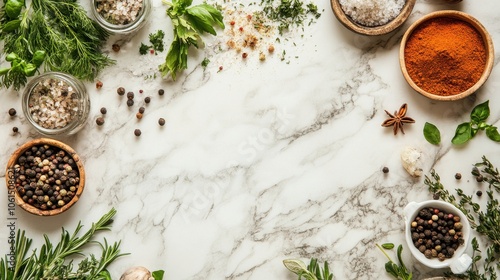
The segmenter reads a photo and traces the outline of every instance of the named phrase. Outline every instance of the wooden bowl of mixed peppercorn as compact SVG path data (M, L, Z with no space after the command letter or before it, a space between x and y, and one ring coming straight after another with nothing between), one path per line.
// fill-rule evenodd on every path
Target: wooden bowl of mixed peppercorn
M383 35L391 32L403 25L411 13L417 0L378 1L362 0L330 0L333 13L340 23L348 29L356 33L364 35Z
M29 213L40 216L51 216L59 214L67 210L75 204L79 199L84 189L85 181L85 171L81 160L74 150L67 145L57 140L45 138L40 138L28 142L24 144L15 151L10 158L7 165L6 174L7 187L10 195L14 195L15 203Z

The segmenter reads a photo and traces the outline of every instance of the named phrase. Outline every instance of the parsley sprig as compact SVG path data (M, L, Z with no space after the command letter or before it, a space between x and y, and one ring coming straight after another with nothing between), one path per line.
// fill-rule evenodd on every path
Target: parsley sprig
M187 68L188 52L190 45L200 49L204 46L203 41L200 35L207 33L214 35L217 34L214 27L218 26L223 29L224 28L223 17L220 11L210 5L205 3L197 5L191 6L193 0L174 0L170 2L163 0L164 4L168 5L167 14L170 18L172 22L174 31L174 37L167 54L165 62L158 67L163 77L170 73L174 81L179 72Z
M44 235L45 242L39 250L30 251L32 240L26 237L25 231L18 230L15 243L15 262L13 267L6 256L0 259L0 279L16 280L51 279L66 279L111 280L110 274L106 269L109 264L119 257L126 254L120 254L119 247L121 242L116 242L110 245L105 238L103 243L92 240L94 234L100 231L109 230L113 218L116 213L116 209L111 209L108 213L101 217L99 221L93 224L89 230L81 236L78 235L83 226L79 223L72 234L63 228L60 240L56 245L49 240L48 235ZM68 258L77 255L84 256L83 247L90 243L96 243L100 245L101 249L101 255L98 259L93 253L79 262L76 272L73 268L73 261Z
M1 76L0 87L8 87L13 86L16 90L27 83L27 77L32 76L41 64L37 65L33 62L37 52L43 51L45 55L42 66L45 71L58 71L70 74L78 78L90 81L94 79L101 70L114 62L101 51L101 47L108 37L107 32L96 24L93 20L88 17L84 8L75 0L32 0L28 7L23 0L6 0L4 6L0 8L0 39L4 45L3 54L14 54L26 64L30 63L36 66L34 70L21 71L13 64L10 71Z

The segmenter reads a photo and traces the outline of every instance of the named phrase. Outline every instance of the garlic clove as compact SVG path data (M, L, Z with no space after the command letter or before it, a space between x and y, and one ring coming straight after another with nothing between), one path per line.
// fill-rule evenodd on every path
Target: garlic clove
M130 268L124 272L120 278L120 280L154 280L151 273L147 268L140 266L136 266Z

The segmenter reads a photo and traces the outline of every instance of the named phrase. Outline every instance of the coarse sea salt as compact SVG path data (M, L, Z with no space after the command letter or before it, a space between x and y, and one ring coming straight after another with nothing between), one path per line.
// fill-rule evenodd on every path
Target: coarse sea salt
M406 1L404 0L338 0L344 13L357 23L366 26L379 26L387 23L399 15Z

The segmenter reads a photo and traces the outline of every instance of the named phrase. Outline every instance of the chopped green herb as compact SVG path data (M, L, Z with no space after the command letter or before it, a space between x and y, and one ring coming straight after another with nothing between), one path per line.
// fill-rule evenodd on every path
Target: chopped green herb
M148 52L150 48L151 47L142 43L141 44L141 45L139 49L139 53L142 55L146 55Z
M163 41L165 34L162 30L159 30L155 33L153 33L149 34L149 40L152 45L152 48L157 52L163 52L164 50L164 45Z
M205 68L207 67L210 62L211 61L207 58L203 58L205 59L201 62L201 66Z

